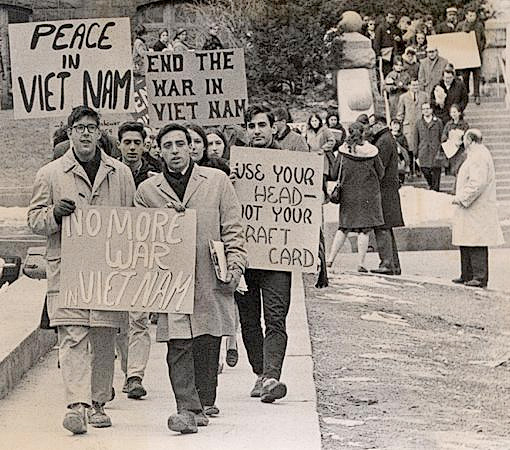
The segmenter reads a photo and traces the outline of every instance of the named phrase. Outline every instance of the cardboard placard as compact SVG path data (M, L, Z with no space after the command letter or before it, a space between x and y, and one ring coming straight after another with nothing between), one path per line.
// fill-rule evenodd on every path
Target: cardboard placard
M181 53L151 52L146 55L146 78L150 123L151 127L158 128L169 122L195 122L203 126L210 125L226 125L243 123L244 111L247 107L247 89L244 56L244 50L239 48L208 51L186 51Z
M432 35L427 36L427 41L429 45L437 46L439 55L446 59L453 65L455 69L475 68L481 66L480 56L477 45L475 32L471 31L470 33L462 32L449 33Z
M316 273L318 264L319 232L322 220L322 192L323 156L314 153L300 152L299 156L293 151L242 147L232 146L231 151L231 170L237 177L234 186L241 205L248 256L248 264L250 268Z
M133 81L129 18L102 18L29 23L8 24L11 61L14 109L15 119L43 117L57 117L67 115L75 106L86 105L105 113L124 113L132 111Z
M120 311L135 311L189 314L193 312L195 275L196 211L187 209L185 213L177 213L174 209L140 208L89 207L77 210L63 220L61 259L60 293L59 306L69 308Z

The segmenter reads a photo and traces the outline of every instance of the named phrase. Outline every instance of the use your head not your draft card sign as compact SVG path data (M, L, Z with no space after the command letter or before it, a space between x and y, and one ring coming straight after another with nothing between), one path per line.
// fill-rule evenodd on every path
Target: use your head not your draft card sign
M136 311L189 314L193 312L194 287L195 279L196 214L193 209L181 214L170 208L134 208L90 207L77 210L63 220L61 260L60 298L59 306L69 308L126 311Z
M129 18L104 18L31 23L9 24L9 33L14 109L14 114L16 119L43 117L65 116L76 106L87 105L104 113L130 112L133 93L132 87L133 83Z
M180 53L147 53L146 78L150 123L152 127L159 128L172 121L183 122L195 122L201 125L226 125L243 123L244 113L247 103L247 88L244 57L244 50L238 48L209 51L187 51Z
M241 147L233 146L231 150L231 170L237 177L234 186L242 209L249 268L291 271L316 272L318 261L319 234L322 218L322 194L323 156L312 153Z

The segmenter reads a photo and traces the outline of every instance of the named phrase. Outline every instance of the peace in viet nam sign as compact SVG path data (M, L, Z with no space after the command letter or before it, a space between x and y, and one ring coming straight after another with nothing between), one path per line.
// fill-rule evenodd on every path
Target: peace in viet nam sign
M152 127L159 128L172 121L183 122L195 122L201 125L225 125L242 123L247 102L247 89L243 49L224 49L211 51L186 51L181 53L151 52L146 55L146 80L150 123Z
M237 177L234 186L242 208L242 217L244 222L246 243L248 254L248 264L250 268L291 271L316 272L318 261L319 234L322 218L321 208L322 196L323 157L313 153L241 147L233 146L231 150L231 170Z
M77 210L63 220L61 259L61 270L59 306L69 308L126 311L149 311L167 313L191 314L193 310L195 271L196 214L193 209L180 214L171 209L139 208L89 207Z
M133 84L129 18L105 18L31 23L9 24L9 40L11 60L14 109L15 118L55 117L67 115L74 107L83 104L106 113L130 112L132 110Z

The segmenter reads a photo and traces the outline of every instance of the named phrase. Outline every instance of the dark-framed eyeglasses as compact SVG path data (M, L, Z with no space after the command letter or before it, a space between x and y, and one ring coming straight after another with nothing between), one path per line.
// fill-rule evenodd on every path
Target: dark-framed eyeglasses
M79 134L83 134L85 131L86 128L89 133L93 133L98 130L98 126L95 124L87 124L89 125L77 124L79 125L74 125L72 128L78 132Z

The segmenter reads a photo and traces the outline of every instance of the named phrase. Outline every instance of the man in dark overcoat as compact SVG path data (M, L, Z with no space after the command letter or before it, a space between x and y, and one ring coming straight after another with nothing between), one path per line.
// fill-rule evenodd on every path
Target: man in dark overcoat
M397 247L394 235L393 228L396 227L404 226L399 195L398 163L399 159L397 151L397 144L383 117L377 117L375 123L371 126L372 142L379 150L379 156L384 170L384 174L380 181L381 198L384 222L384 225L374 228L374 230L380 261L379 268L370 271L374 273L392 275L401 275L401 270Z

